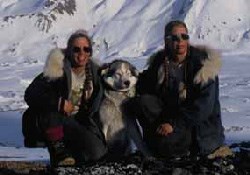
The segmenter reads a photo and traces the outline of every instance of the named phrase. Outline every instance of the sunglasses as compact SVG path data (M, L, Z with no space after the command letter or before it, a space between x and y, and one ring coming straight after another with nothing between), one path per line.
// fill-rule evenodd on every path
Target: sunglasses
M166 36L166 39L172 39L170 40L175 41L188 40L189 39L189 35L187 34L180 34L178 35L170 35Z
M81 50L86 53L91 53L92 49L89 47L81 47L83 48L79 47L75 46L74 48L73 46L73 52L76 53L80 53L81 51Z

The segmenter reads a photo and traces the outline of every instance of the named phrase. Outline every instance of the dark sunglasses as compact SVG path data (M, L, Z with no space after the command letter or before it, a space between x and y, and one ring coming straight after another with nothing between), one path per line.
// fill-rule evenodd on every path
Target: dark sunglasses
M93 50L89 47L83 47L81 48L76 46L74 47L73 48L73 52L76 53L80 53L81 51L81 50L86 53L91 53L91 50Z
M166 36L166 39L171 39L173 41L187 40L189 39L189 35L187 34L181 34L177 35L170 35Z

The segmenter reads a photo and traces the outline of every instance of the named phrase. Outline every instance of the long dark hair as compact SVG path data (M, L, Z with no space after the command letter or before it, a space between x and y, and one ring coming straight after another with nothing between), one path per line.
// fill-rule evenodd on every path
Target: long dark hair
M69 37L67 44L67 48L65 50L65 57L69 60L72 65L74 60L73 49L73 42L77 39L82 37L86 38L89 44L90 50L91 48L90 55L91 57L93 53L92 47L92 43L90 38L85 30L79 30L75 32ZM89 91L93 88L93 80L92 69L90 60L86 63L85 67L85 71L86 79L84 83L84 87L83 94L81 100L81 105L85 111L89 109L89 100L84 94Z
M186 29L186 30L188 34L188 30L186 25L185 22L177 20L173 20L166 24L165 29L165 36L164 34L165 45L164 58L163 62L164 70L164 74L165 74L162 88L163 88L164 93L167 93L167 89L169 84L169 68L170 66L169 61L171 58L172 51L170 49L167 44L166 39L167 36L172 34L172 31L174 27L182 27ZM186 76L186 67L185 68L185 78ZM186 64L184 65L186 66Z

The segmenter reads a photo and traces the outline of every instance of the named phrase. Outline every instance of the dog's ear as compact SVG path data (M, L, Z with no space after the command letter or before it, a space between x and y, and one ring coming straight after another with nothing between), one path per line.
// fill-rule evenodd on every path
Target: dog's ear
M108 70L109 70L107 67L106 69L102 69L100 73L101 76L107 75L108 74Z
M134 71L137 78L139 76L139 72L136 68Z
M130 64L130 66L132 71L132 75L134 75L136 77L140 76L139 75L139 71L137 69L134 65Z
M104 63L100 68L99 73L102 77L103 76L107 74L109 70L109 64L108 63Z

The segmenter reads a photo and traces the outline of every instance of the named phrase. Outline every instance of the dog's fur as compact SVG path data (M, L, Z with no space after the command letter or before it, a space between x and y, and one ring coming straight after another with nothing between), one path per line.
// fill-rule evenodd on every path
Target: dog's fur
M141 147L135 142L142 142L141 135L136 124L136 119L132 116L128 116L126 107L124 107L124 103L128 100L135 95L135 86L137 81L138 73L135 67L128 62L123 60L116 60L111 63L105 65L101 72L102 79L104 86L104 97L100 107L100 121L102 126L102 130L105 136L110 153L118 155L125 155L130 152L130 139L132 139L135 143L137 147Z

